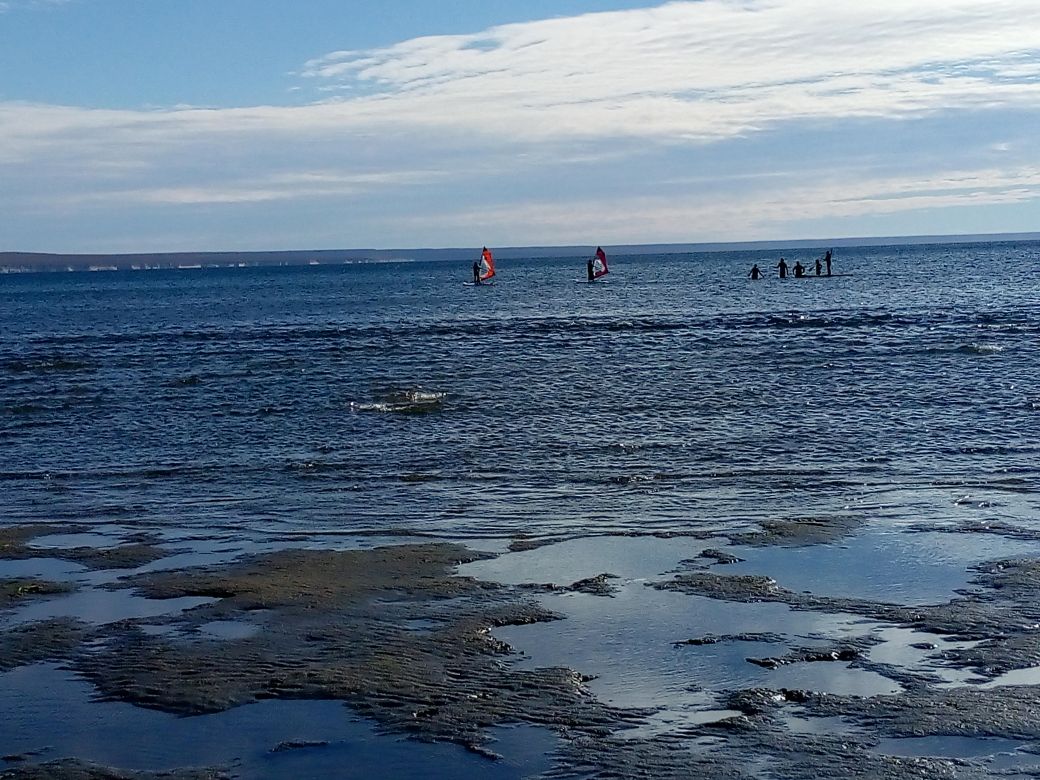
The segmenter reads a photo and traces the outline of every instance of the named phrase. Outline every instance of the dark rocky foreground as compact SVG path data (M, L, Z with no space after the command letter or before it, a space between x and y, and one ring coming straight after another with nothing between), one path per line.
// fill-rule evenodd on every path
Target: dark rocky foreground
M871 662L864 651L876 640L866 635L828 644L799 647L751 661L769 670L790 664L839 662L870 669L900 683L901 694L861 697L758 687L731 691L725 704L739 715L654 736L635 730L652 713L603 705L590 693L580 670L560 668L519 669L513 649L492 637L493 628L558 619L532 599L537 593L560 587L510 587L455 575L456 566L484 556L457 544L425 543L360 550L281 550L210 567L124 576L108 587L129 588L153 600L204 596L213 602L158 620L175 631L169 634L146 633L138 619L98 625L65 618L15 625L0 632L0 671L46 660L59 660L93 684L100 697L191 717L270 699L337 700L378 724L383 731L420 740L456 743L492 761L496 758L489 728L525 723L552 730L560 739L551 778L908 778L1040 777L1040 756L1000 770L971 759L895 757L877 750L881 740L929 737L1005 738L1040 747L1040 688L1029 686L944 686L936 675ZM657 589L734 602L772 601L800 610L848 614L973 642L972 647L935 651L942 663L992 681L1003 672L1040 665L1040 559L997 560L978 567L973 590L945 604L915 607L789 591L767 577L717 574L734 556L712 549L702 570L684 572L647 583ZM166 773L133 773L67 760L38 763L33 756L7 756L0 778L196 778L225 776L226 767ZM828 543L855 529L845 522L787 521L733 539L744 545ZM145 538L127 543L132 549L66 553L83 565L116 568L129 559L145 561L166 554ZM0 582L4 608L66 591L66 585L35 579ZM27 542L53 527L7 528L0 536L0 557L22 558L38 554ZM783 642L781 635L761 633L750 635L708 635L677 643L677 653L727 641ZM256 633L239 639L201 639L197 629L215 620L254 625ZM603 575L568 585L567 591L611 597L610 575ZM790 729L791 717L830 724L812 733Z

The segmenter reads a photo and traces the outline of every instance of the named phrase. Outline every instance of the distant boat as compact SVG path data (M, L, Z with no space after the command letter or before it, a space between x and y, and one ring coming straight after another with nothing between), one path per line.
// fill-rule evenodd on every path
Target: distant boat
M479 281L484 282L490 280L495 276L495 269L494 260L491 251L484 247L482 251L480 266Z

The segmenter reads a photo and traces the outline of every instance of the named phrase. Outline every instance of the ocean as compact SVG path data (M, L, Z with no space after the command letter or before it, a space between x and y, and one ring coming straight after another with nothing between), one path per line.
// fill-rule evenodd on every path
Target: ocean
M763 519L850 516L894 526L979 520L1037 526L1040 494L1040 242L842 248L835 254L834 277L816 279L810 265L822 252L788 251L785 258L810 266L810 279L776 279L777 252L616 256L606 280L585 284L585 257L501 260L495 285L466 287L472 260L282 267L5 275L0 278L0 510L5 524L80 520L133 528L228 533L405 533L468 540L493 537L682 532L748 526ZM756 261L767 277L754 283L746 275Z

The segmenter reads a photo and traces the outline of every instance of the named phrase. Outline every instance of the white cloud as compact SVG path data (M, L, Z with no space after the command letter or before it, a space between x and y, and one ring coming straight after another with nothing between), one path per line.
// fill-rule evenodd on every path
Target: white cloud
M48 198L50 202L66 206L105 205L138 205L145 204L168 205L230 204L259 203L307 198L351 196L369 192L375 189L429 182L444 174L430 171L379 173L347 173L332 171L307 171L286 173L229 181L225 180L204 182L190 185L103 189Z
M447 210L408 219L409 229L427 232L460 230L475 225L494 226L500 244L526 244L532 234L549 243L637 243L804 238L804 234L790 232L788 225L810 221L879 216L932 209L972 207L1040 201L1040 168L1030 167L1014 171L987 169L949 172L932 176L878 177L858 180L808 175L787 186L773 182L769 188L747 193L721 195L715 190L694 191L683 197L638 195L565 201L543 199L479 209Z
M203 135L337 135L394 132L475 136L504 143L535 143L563 139L633 138L703 142L756 132L780 122L837 120L852 117L912 117L949 109L985 109L1000 106L1040 106L1040 5L1030 0L878 0L869 4L811 0L706 0L669 3L655 8L595 14L502 26L472 35L425 37L370 51L333 53L309 62L301 73L312 83L350 87L350 97L295 107L263 106L229 109L180 108L146 111L106 111L8 104L0 109L0 135L6 160L67 138L110 131L118 144L129 137L136 143L189 143Z
M849 161L842 187L783 188L781 171L797 168L789 148L755 171L735 172L728 182L745 181L720 197L711 175L679 167L647 182L638 161L652 149L664 155L742 139L768 139L778 130L836 127L847 121L898 122L940 115L955 120L996 111L1040 112L1040 3L1030 0L879 0L868 4L823 0L699 0L639 9L505 25L474 34L417 38L379 49L333 52L304 64L293 100L311 89L315 102L299 106L261 105L233 108L179 106L123 110L0 102L0 204L11 212L44 211L49 204L67 211L211 204L229 208L306 199L361 199L426 189L427 201L392 199L396 224L412 224L416 236L461 235L477 220L516 224L528 241L574 240L572 216L615 227L614 240L679 240L719 236L729 225L734 239L809 215L863 215L982 202L1015 202L1036 197L1037 183L1028 175L1015 186L987 169L981 193L909 174L899 179L869 179ZM596 160L632 172L623 194L552 202L559 170L588 170ZM991 158L941 164L952 169L990 163L999 152L1014 179L1034 144L1000 128L978 139L973 153ZM489 188L481 209L460 198L466 217L409 215L405 208L442 210L461 193L468 176L513 173L512 185ZM510 191L521 175L531 189L525 194ZM741 223L733 213L754 214L754 224ZM8 8L25 7L28 0L6 0ZM854 154L857 139L850 135L846 155ZM663 184L670 186L668 197L654 195Z
M17 10L50 8L56 6L63 5L76 1L74 0L6 0L0 3L0 13L4 13Z
M308 63L302 74L321 83L334 83L366 96L347 101L371 120L393 117L410 123L470 128L517 139L602 136L673 137L703 140L750 132L777 121L862 116L913 116L948 108L1040 103L1036 53L1040 48L1040 5L1028 0L878 0L869 4L811 0L672 2L655 8L596 14L496 27L478 34L419 38L377 50L336 52Z

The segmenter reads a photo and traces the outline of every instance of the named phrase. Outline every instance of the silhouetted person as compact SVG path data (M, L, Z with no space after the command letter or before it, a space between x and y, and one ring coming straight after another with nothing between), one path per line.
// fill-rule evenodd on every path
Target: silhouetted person
M779 278L783 279L787 277L788 266L784 258L782 256L777 266L779 273Z
M796 278L803 278L805 269L799 261L794 265L794 274Z
M826 253L825 252L824 262L826 266L826 275L831 277L832 250L828 249Z
M587 262L587 278L589 282L594 281L594 264L591 258Z
M818 257L815 262L815 274L817 277L821 276L821 272L822 268L821 265L821 261Z
M749 274L749 275L752 280L756 280L760 279L762 275L760 270L756 263L754 264Z
M481 284L480 273L480 265L479 261L474 261L472 266L473 276L473 280L474 284Z

